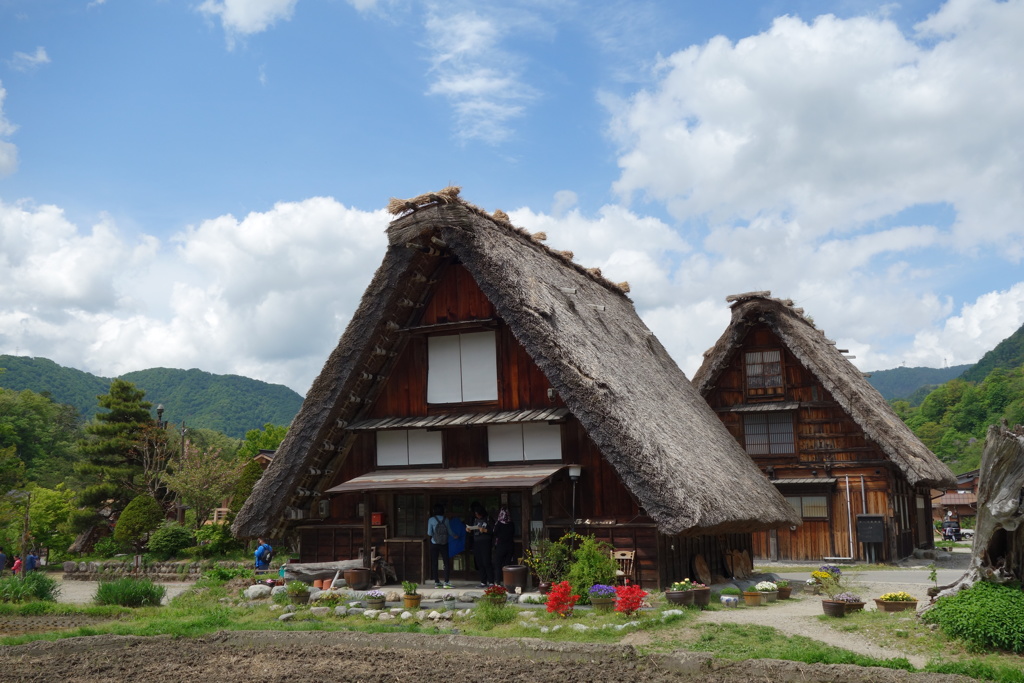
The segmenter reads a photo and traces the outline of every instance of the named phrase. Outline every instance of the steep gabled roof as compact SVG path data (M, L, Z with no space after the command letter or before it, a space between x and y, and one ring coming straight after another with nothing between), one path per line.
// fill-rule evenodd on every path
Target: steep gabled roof
M728 297L732 311L731 322L713 348L706 352L703 364L695 374L693 384L702 395L706 396L742 342L750 326L759 322L767 325L830 393L845 411L901 470L911 485L950 486L956 482L950 469L935 456L897 415L877 390L867 381L863 375L809 319L804 317L802 309L794 308L792 301L772 298L769 292L752 292Z
M461 263L639 502L665 534L742 532L798 523L795 513L747 457L637 314L624 288L572 262L570 254L553 251L498 213L492 216L458 199L457 188L405 202L392 201L392 212L409 211L388 226L389 248L349 326L315 382L274 459L236 519L234 533L248 537L280 529L286 506L298 506L318 481L309 468L325 469L344 455L352 436L343 428L361 416L362 407L371 403L401 343L400 329L415 323L417 307L430 298L433 276L449 262Z

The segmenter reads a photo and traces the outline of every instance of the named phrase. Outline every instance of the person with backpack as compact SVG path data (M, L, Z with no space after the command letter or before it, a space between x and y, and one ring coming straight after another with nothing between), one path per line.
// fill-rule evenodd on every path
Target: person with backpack
M257 571L264 571L269 569L271 561L273 557L273 547L262 538L257 538L258 544L254 554L255 558L255 567Z
M430 549L431 577L434 582L435 588L442 588L442 584L439 580L438 569L438 557L442 559L444 567L444 588L453 588L450 582L451 566L452 562L448 552L449 538L460 538L453 533L449 522L444 513L444 506L436 503L433 508L433 514L428 522L427 533L430 539Z

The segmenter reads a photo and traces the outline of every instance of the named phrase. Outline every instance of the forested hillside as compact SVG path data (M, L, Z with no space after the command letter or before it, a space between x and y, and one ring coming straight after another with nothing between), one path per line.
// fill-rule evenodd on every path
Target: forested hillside
M980 382L996 368L1012 369L1024 366L1024 325L1013 334L998 344L995 348L984 355L981 359L962 374L961 378L967 381Z
M189 370L158 368L127 373L122 377L146 392L146 401L165 405L164 419L176 423L184 420L192 427L216 430L235 438L243 438L248 430L262 428L265 424L288 425L301 406L302 397L287 387L234 375L216 375L195 369ZM90 420L98 410L97 396L109 390L111 380L75 369L61 366L48 359L2 355L0 359L0 387L20 391L27 389L74 407L82 420Z
M958 378L945 383L930 393L918 408L912 408L906 400L893 403L897 412L925 444L957 473L978 468L988 426L1005 419L1011 424L1024 423L1024 366L1009 370L997 367L980 383L968 382Z
M887 401L892 401L898 399L908 399L912 405L918 405L923 395L915 401L912 397L916 395L922 387L929 387L933 389L937 386L959 376L972 367L969 363L946 368L904 367L871 372L867 381L878 390Z

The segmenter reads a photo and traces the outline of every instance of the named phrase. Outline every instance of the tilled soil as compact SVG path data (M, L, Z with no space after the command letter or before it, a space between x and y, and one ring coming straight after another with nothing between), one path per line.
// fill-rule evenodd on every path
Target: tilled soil
M839 683L942 683L964 682L968 678L841 665L810 665L776 660L722 661L705 654L683 653L661 656L639 656L632 646L555 643L532 639L491 639L449 635L292 632L224 632L197 639L145 638L130 636L99 636L0 648L0 667L4 681L54 681L217 680L225 683L263 681L416 681L420 683L459 683L475 681L595 681L623 683L674 681L744 682L759 681L825 681Z

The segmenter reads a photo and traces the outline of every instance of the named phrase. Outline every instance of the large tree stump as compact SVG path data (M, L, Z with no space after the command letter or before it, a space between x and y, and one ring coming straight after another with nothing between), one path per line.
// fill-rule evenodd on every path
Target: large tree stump
M1024 427L1018 425L1011 430L1004 426L991 425L988 430L979 475L978 510L970 564L964 575L954 583L939 588L935 598L957 593L979 581L1002 583L1019 580L1024 576Z

